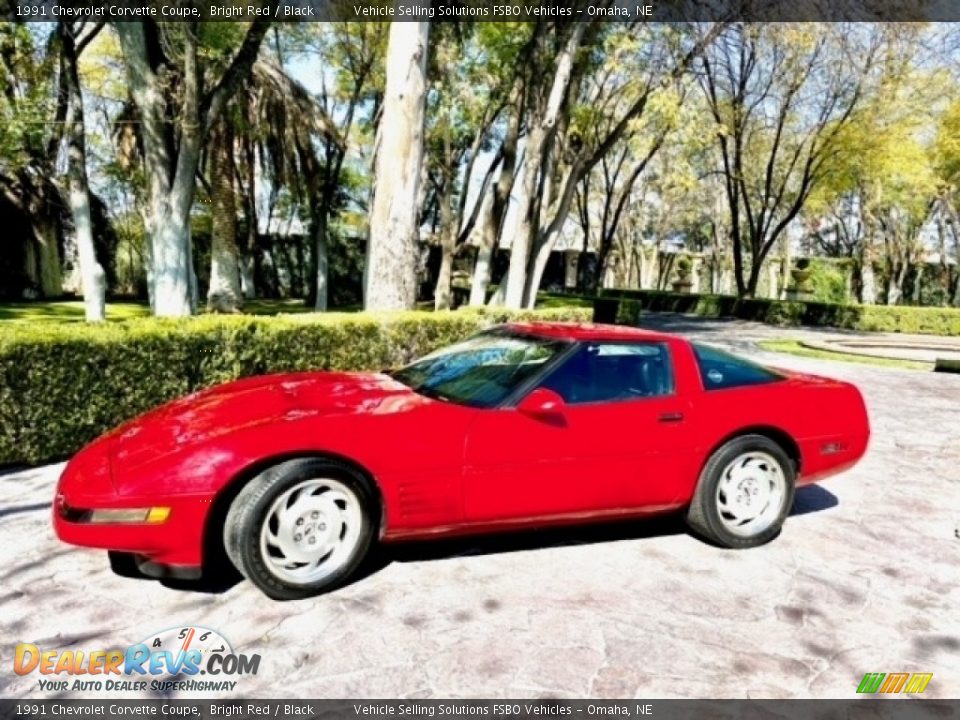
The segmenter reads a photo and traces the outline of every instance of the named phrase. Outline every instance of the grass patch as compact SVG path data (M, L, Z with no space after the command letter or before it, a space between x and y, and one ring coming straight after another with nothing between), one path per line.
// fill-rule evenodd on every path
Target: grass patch
M69 301L37 301L0 303L0 320L24 322L83 322L85 317L84 304L81 300ZM108 302L106 308L107 318L112 321L123 321L150 316L149 306L135 302Z
M82 323L85 319L83 300L32 301L0 303L0 321L56 323ZM300 298L262 299L245 300L243 315L258 316L272 316L284 314L309 314L315 311ZM106 314L108 322L120 322L151 316L147 302L131 301L107 302ZM559 294L541 293L538 297L537 308L548 309L571 307L592 307L592 298ZM330 309L334 312L343 313L360 312L364 308L359 304ZM433 311L433 301L417 302L417 310ZM201 303L200 315L206 314Z
M758 342L758 346L763 349L769 351L816 359L857 363L869 365L919 370L931 370L931 364L926 362L886 358L872 357L864 355L827 351L806 347L796 340L767 340Z
M543 292L538 293L536 307L546 309L568 307L592 307L594 298L589 296L571 295L556 293L548 293Z
M79 323L85 320L84 303L80 300L65 300L61 301L37 301L0 303L0 319L19 322L70 323ZM282 314L303 314L313 312L313 308L309 306L300 298L285 298L281 299L262 299L246 300L242 315L261 316L270 316ZM149 305L145 302L131 301L107 302L106 315L109 322L120 322L150 316ZM338 312L356 312L362 309L358 304L350 307L334 308ZM201 306L200 314L206 314L205 309Z

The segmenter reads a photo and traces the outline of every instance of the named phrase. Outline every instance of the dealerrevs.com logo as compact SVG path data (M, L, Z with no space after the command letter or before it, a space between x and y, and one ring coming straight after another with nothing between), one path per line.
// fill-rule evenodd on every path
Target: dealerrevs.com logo
M14 656L14 672L22 676L37 672L39 690L52 692L73 691L145 692L191 692L234 691L238 683L236 677L257 674L261 658L259 654L248 655L235 653L227 639L215 631L204 627L188 626L161 631L125 648L61 651L43 648L31 643L17 644Z

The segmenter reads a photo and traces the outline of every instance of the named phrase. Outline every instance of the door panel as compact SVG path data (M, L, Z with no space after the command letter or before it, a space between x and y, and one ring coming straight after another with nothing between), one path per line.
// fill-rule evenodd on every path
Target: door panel
M675 501L684 443L687 404L671 390L669 371L664 377L631 378L626 366L616 367L596 359L606 357L596 353L573 358L540 385L559 392L568 402L561 415L548 418L531 417L512 407L481 413L468 432L465 454L464 498L465 520L469 523L566 515L600 515L611 511L668 506ZM644 392L643 383L659 395L603 402L594 398L616 392L617 378L623 381L624 394Z

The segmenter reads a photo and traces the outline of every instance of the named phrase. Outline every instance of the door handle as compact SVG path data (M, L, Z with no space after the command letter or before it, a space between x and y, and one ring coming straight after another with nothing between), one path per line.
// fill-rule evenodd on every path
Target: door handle
M662 423L675 423L682 422L684 418L684 414L681 412L666 412L668 413L663 413L659 416L658 421Z

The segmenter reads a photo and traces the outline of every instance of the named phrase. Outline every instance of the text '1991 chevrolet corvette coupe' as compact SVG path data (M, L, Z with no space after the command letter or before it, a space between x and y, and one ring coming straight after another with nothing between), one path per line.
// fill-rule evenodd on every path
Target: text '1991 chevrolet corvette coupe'
M280 599L305 597L333 588L350 578L374 543L630 517L683 509L694 532L723 548L747 548L775 538L792 506L795 487L847 469L865 454L870 432L860 391L849 383L762 367L707 345L632 328L584 324L535 323L501 325L394 371L382 373L314 372L253 377L208 389L153 410L93 442L71 460L60 478L54 510L55 532L66 542L105 549L136 562L141 572L155 576L196 576L216 558L226 559L268 595Z

